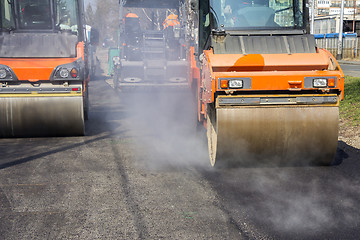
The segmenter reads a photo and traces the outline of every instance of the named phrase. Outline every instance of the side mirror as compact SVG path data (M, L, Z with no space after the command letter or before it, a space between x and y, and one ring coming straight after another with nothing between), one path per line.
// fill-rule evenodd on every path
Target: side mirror
M191 0L190 4L191 8L191 10L196 11L198 11L199 7L199 3L198 0Z

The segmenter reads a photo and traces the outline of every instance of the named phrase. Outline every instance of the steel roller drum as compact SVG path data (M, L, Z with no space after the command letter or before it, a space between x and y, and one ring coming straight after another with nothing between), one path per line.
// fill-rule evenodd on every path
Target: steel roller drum
M304 165L312 164L329 165L333 162L337 148L338 134L339 111L337 106L301 106L291 107L281 106L261 107L220 107L209 112L207 123L208 132L207 130L210 160L212 165L222 166L251 165L258 163L282 165Z
M27 96L16 97L12 96L0 96L0 137L28 137L51 136L69 136L84 135L84 125L83 104L83 100L82 96Z

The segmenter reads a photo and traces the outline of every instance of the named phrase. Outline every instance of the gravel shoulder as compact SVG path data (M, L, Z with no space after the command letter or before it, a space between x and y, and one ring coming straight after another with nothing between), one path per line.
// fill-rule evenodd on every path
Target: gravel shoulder
M360 148L360 126L353 126L351 122L347 120L341 119L340 118L339 129L339 141L342 141L351 146L359 150Z

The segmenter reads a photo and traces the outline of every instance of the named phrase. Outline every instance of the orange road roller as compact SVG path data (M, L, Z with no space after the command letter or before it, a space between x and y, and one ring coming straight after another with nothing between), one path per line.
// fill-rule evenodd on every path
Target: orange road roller
M191 84L195 93L195 100L198 104L198 120L207 130L209 157L212 166L228 166L257 163L296 164L312 164L329 165L334 161L338 139L339 103L344 97L344 75L336 60L328 51L318 48L313 35L309 35L308 11L305 0L286 0L282 1L268 0L239 1L189 0L187 4L189 20L193 27L190 34L197 36L194 47L189 48L191 63Z
M88 111L88 84L89 78L84 40L83 5L82 1L28 0L0 0L1 31L0 38L0 137L64 136L84 135L84 121L87 117Z

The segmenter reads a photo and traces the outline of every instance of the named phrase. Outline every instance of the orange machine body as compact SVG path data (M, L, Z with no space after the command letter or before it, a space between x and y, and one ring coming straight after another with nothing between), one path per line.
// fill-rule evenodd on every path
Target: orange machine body
M304 84L307 77L322 78L329 78L334 79L334 85L330 87L320 89L319 93L339 93L340 99L343 100L344 80L344 75L337 62L331 54L327 51L319 48L316 53L276 54L214 54L212 50L205 50L201 68L202 68L201 75L199 79L198 90L200 93L198 100L198 117L200 122L206 115L207 109L207 104L214 102L217 94L236 95L267 94L303 94L307 92L319 90ZM231 78L247 78L251 79L251 87L244 89L229 89L221 85L221 79L228 79ZM192 81L197 80L199 69L196 65L194 56L191 62Z
M28 81L32 82L43 81L49 80L52 72L57 66L65 64L74 62L80 59L84 61L85 60L84 53L84 42L79 42L76 47L77 56L73 58L0 58L0 63L9 67L13 70L19 81ZM88 82L89 78L86 79Z

